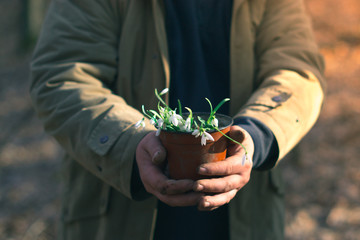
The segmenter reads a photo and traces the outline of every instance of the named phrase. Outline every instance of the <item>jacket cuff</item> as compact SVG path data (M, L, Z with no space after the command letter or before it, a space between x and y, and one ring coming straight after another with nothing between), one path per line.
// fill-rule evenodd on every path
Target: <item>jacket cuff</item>
M131 179L131 195L133 200L139 201L144 200L152 196L152 194L151 194L146 191L144 186L140 177L139 169L136 161L136 157L134 157Z
M270 169L274 167L277 161L279 155L279 151L277 142L275 137L269 128L261 122L253 118L247 117L239 117L234 120L234 124L238 125L249 133L253 141L254 145L253 165L253 169L260 170L266 170Z
M155 129L145 118L146 126L144 129L136 129L133 123L122 121L119 120L118 112L110 111L101 121L92 132L87 144L99 157L95 164L97 170L96 175L101 179L132 200L133 197L131 184L133 177L134 158L138 144L144 136ZM140 120L143 116L139 114L136 116L129 116L132 118ZM132 115L129 111L127 115Z

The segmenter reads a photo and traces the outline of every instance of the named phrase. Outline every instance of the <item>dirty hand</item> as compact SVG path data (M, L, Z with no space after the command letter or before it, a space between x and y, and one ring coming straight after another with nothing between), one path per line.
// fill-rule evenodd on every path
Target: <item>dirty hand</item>
M151 193L163 202L170 206L196 206L203 194L199 192L193 192L192 190L194 186L194 181L190 180L173 180L168 178L163 171L165 165L166 155L166 151L162 145L159 138L155 134L155 132L151 132L144 137L137 146L136 153L136 159L141 179L147 192Z
M249 159L244 161L245 153L244 149L239 145L230 141L230 145L228 148L228 156L225 160L218 162L201 164L198 171L200 175L213 176L217 178L214 178L197 180L194 186L194 191L204 193L198 205L198 209L207 211L215 209L230 202L235 196L239 190L247 184L250 178L250 174L252 169L252 160L254 149L254 144L252 138L245 130L236 125L231 127L229 134L230 137L244 145L247 150Z

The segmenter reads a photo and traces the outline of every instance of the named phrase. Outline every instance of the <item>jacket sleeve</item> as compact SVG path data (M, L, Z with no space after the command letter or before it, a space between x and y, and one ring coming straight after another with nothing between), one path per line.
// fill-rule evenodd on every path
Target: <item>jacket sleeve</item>
M310 22L306 15L302 0L268 0L256 33L255 51L257 64L256 75L258 86L245 106L237 116L248 116L259 120L269 127L274 134L279 146L279 159L283 158L301 139L310 129L318 118L323 100L325 84L323 78L323 62L314 39Z
M136 147L143 136L154 129L148 123L146 129L134 129L134 123L143 118L141 113L127 104L124 99L114 94L110 89L117 75L118 48L118 39L121 28L118 1L104 0L52 0L49 8L37 46L35 50L31 67L32 76L31 95L34 106L48 133L54 137L72 158L79 162L86 169L127 196L131 198L130 182Z

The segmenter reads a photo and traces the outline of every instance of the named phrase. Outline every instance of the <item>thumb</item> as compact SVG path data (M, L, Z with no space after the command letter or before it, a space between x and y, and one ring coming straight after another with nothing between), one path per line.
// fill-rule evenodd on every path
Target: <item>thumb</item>
M144 141L144 147L150 156L153 163L157 165L161 165L166 159L166 151L162 144L161 143L160 139L155 134L155 132L151 132L143 139Z
M231 126L229 133L229 137L230 137L235 140L241 143L242 142L243 142L245 138L245 134L243 129L240 126L234 125L235 126Z

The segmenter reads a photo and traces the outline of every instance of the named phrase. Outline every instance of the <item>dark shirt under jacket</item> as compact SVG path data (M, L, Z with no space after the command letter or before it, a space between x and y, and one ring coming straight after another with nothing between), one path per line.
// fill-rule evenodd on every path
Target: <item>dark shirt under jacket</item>
M230 48L229 44L232 6L232 0L165 0L166 26L169 50L171 75L170 96L170 105L173 109L178 107L178 98L181 102L183 107L187 106L195 112L209 111L209 106L205 98L210 99L214 107L223 99L229 97L230 71ZM158 214L155 231L155 240L192 239L229 239L228 207L225 205L216 210L209 212L202 212L193 207L171 207L159 201L158 206ZM271 167L274 161L273 156L277 154L277 143L272 133L267 127L257 120L244 117L244 118L235 119L235 123L247 130L254 140L255 152L253 160L255 168ZM227 102L218 112L225 114L229 114L229 106Z

